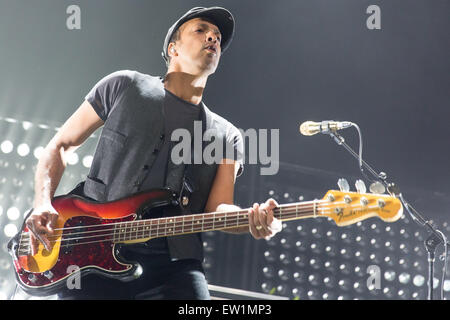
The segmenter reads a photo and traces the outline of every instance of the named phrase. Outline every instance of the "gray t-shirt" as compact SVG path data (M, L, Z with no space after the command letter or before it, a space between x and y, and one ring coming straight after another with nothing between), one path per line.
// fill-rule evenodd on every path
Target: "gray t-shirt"
M165 181L167 166L170 160L170 151L171 140L170 138L174 130L181 128L188 130L191 136L194 137L194 121L201 120L200 109L200 105L195 105L181 99L166 89L166 95L164 101L165 127L165 136L164 143L155 162L143 183L141 189L146 190L153 188L159 188L165 185Z
M160 188L165 186L167 165L170 160L169 156L171 143L170 138L173 130L180 128L186 129L191 133L191 137L194 137L194 120L201 120L201 110L200 105L195 105L183 100L167 90L164 100L165 128L165 137L163 145L154 163L148 173L141 186L141 190L148 190L154 188ZM110 74L102 79L90 90L85 99L90 102L96 112L103 121L106 121L110 113L114 111L115 101L121 97L131 83L133 76L133 71L124 70ZM156 238L147 242L147 245L141 244L136 244L129 246L132 251L136 251L144 253L168 253L168 248L166 238ZM235 154L238 158L241 165L238 176L242 170L242 141L237 138L232 141L226 141L227 144L231 144Z

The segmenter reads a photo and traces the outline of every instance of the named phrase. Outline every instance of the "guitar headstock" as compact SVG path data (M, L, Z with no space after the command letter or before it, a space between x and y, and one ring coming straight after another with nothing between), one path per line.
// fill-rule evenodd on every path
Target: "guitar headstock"
M332 190L328 191L317 208L319 214L323 216L327 216L334 220L338 226L346 226L366 219L372 217L378 217L386 222L395 222L403 215L403 208L399 199L385 194L372 194L363 192L366 188L361 185L362 181L358 180L356 184L358 192L350 192L347 187L340 191ZM347 185L340 180L339 186L343 185Z

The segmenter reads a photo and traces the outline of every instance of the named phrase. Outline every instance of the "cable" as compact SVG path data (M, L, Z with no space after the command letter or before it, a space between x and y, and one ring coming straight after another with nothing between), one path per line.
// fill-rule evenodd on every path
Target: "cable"
M356 128L359 138L359 155L358 153L359 159L359 167L362 174L367 181L375 182L377 180L371 179L369 178L365 172L363 168L362 152L363 146L362 134L360 129L358 125L352 122L351 121L351 125Z
M10 300L14 300L15 296L17 292L18 286L17 282L15 286L14 292L10 298Z
M444 300L444 287L445 277L447 272L448 252L448 245L446 236L439 230L435 230L442 236L444 243L444 264L442 273L441 288L441 300ZM442 260L442 254L441 256L441 262Z

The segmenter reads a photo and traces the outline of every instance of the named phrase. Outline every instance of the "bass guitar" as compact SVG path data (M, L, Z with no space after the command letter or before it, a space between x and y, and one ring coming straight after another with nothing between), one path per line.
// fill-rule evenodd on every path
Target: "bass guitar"
M146 241L155 238L218 230L248 225L248 209L226 212L216 212L146 219L142 217L151 217L153 212L162 208L179 207L177 195L169 189L155 189L150 191L140 193L118 200L104 203L94 202L77 195L67 195L55 197L51 203L59 214L53 236L48 236L52 246L49 252L40 242L37 254L31 255L30 238L30 231L24 223L21 229L8 243L8 249L13 259L16 278L19 285L26 293L39 296L53 295L66 286L67 278L71 276L70 266L77 266L81 277L89 273L95 272L107 277L115 278L127 281L138 277L139 264L131 261L125 261L119 251L123 245ZM311 218L330 218L339 226L346 226L371 217L378 217L387 222L397 221L403 213L401 202L397 198L386 195L336 191L331 190L320 200L307 201L280 205L273 210L276 218L283 221Z

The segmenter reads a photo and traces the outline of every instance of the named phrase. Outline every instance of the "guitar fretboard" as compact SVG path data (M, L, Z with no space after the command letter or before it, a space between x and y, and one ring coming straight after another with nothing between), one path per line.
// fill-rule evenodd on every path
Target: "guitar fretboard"
M248 226L248 209L243 210L224 212L217 212L162 218L116 223L114 227L113 238L113 242L121 242L178 235L219 230L230 228ZM273 210L276 218L283 221L304 218L314 217L320 209L320 201L311 201L279 206Z

